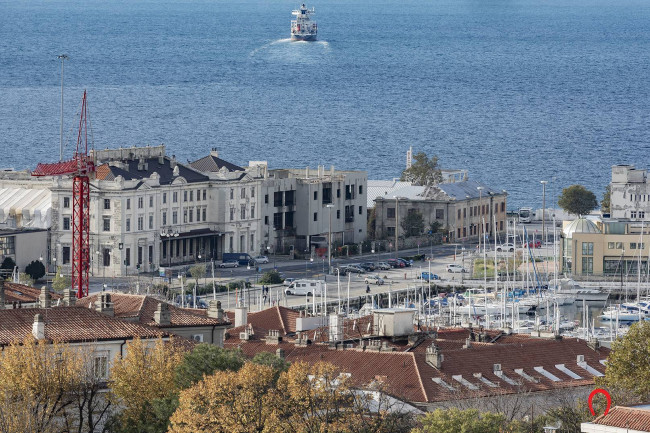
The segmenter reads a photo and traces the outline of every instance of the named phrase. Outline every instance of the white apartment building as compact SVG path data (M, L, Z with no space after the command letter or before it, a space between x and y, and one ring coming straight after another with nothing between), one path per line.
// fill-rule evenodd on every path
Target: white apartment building
M332 244L337 245L362 242L366 238L367 222L366 195L367 191L367 173L362 171L335 171L333 165L328 171L321 165L315 170L308 168L302 169L280 169L268 170L265 162L251 162L250 165L256 165L263 168L261 227L263 251L280 254L305 253L326 255L331 222Z
M645 219L646 215L650 216L650 186L648 182L648 174L647 170L641 169L637 169L632 165L614 165L612 168L612 173L610 203L610 218L615 219L637 220L640 221Z

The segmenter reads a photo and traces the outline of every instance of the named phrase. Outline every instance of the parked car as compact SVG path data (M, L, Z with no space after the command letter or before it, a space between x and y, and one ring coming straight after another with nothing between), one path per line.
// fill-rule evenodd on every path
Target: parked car
M362 273L366 273L366 269L365 271L360 265L349 265L345 267L346 271L346 273L357 273L361 274Z
M421 273L420 278L424 281L434 280L438 280L441 278L436 274L427 272L427 271Z
M447 272L452 273L465 273L468 271L460 265L458 264L447 264L446 266Z
M221 268L235 268L239 267L239 262L237 261L225 261L227 262L223 262L218 266Z
M397 258L397 260L402 262L403 264L404 262L404 267L411 267L413 263L411 260L407 260L403 258Z
M369 284L371 282L377 285L382 285L384 284L384 280L378 275L370 275L365 278L365 284Z
M269 263L269 258L266 256L258 256L253 258L253 261L258 264L265 264Z
M378 262L376 265L376 269L383 270L387 270L391 269L391 265L385 262Z
M515 246L511 243L504 243L506 244L499 245L496 250L498 252L504 252L504 251L508 252L512 252L515 250Z
M364 262L366 263L361 263L361 265L360 266L368 272L373 271L376 269L374 263L370 262Z
M392 268L401 268L405 267L405 266L404 262L397 259L388 259L387 262Z
M530 249L531 248L541 248L542 242L541 244L541 240L533 240L535 241L530 241L528 245Z
M290 286L295 280L295 278L285 278L283 282L283 285L286 286Z

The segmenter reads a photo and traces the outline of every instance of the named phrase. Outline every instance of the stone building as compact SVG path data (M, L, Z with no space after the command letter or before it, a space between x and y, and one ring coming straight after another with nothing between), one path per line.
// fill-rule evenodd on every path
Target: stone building
M648 174L647 170L641 169L637 169L632 165L613 165L612 170L610 205L610 216L614 219L626 219L640 221L645 219L646 215L650 216L650 187L648 183Z

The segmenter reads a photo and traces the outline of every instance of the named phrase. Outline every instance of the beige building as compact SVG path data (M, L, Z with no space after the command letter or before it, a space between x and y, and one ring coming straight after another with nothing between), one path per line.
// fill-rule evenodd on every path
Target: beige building
M423 216L425 234L433 223L437 223L443 232L449 234L450 241L477 238L482 234L492 236L506 230L506 220L507 192L493 189L477 181L468 180L461 182L440 184L431 187L415 186L396 181L394 188L386 188L379 184L386 181L369 181L369 190L372 194L374 202L376 223L376 239L394 238L396 226L400 224L398 236L402 236L403 230L401 223L409 213L417 211Z
M561 271L566 274L573 275L600 275L605 276L626 275L636 275L640 262L643 275L647 272L648 256L650 252L648 237L650 233L650 227L644 225L640 222L605 220L595 222L584 218L580 218L573 221L564 223L560 245Z

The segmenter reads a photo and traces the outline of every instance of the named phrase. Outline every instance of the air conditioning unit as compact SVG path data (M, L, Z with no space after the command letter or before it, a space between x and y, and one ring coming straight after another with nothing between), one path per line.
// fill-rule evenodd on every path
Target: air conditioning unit
M240 332L239 336L240 340L249 340L249 333L247 332Z
M494 364L493 366L493 370L494 372L498 372L502 371L501 364Z

